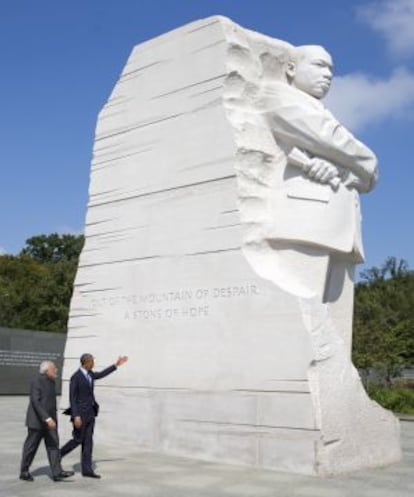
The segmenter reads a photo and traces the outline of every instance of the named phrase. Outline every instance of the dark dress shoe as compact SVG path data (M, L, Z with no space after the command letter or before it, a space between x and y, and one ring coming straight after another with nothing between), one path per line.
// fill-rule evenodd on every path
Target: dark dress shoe
M28 481L34 481L34 479L30 473L28 472L22 472L19 477L21 480Z
M83 475L81 476L87 477L99 479L101 478L101 475L97 474L93 472L85 472L81 474Z
M58 482L63 481L64 478L60 475L55 475L57 476L53 476L52 478L54 482Z
M67 478L73 476L75 474L74 471L68 471L62 470L60 474L58 475L63 478Z

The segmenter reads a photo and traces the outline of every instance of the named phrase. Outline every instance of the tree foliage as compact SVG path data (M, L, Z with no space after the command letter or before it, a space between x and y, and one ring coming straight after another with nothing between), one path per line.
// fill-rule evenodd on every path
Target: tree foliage
M84 238L83 235L77 236L66 234L60 235L56 233L53 233L49 235L40 235L29 238L26 242L25 246L19 255L27 255L32 259L41 263L57 263L65 261L77 261L84 242Z
M403 368L414 364L414 272L409 270L407 263L403 260L398 260L394 257L389 257L380 268L374 267L361 273L362 281L356 285L354 315L353 360L358 369L375 370L385 383L390 384L393 377L398 376Z
M66 331L69 307L78 260L84 239L83 235L78 236L66 234L62 235L54 234L36 236L28 239L22 251L17 256L9 255L0 255L0 326L49 331Z

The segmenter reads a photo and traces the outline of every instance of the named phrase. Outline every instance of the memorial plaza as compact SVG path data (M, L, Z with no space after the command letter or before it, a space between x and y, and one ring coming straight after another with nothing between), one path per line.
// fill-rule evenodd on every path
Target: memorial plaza
M386 467L360 471L329 478L321 478L214 463L150 453L119 447L109 447L102 444L97 422L95 454L96 469L102 476L102 480L94 480L80 476L79 457L79 448L63 459L63 468L76 470L75 476L62 482L52 482L44 444L40 446L31 469L35 481L25 482L18 479L22 445L26 432L24 421L28 398L24 396L1 396L0 401L1 421L0 425L1 439L0 458L1 462L0 497L44 497L52 495L58 497L238 497L406 497L414 495L414 419L405 418L401 419L401 433L403 456L401 462Z

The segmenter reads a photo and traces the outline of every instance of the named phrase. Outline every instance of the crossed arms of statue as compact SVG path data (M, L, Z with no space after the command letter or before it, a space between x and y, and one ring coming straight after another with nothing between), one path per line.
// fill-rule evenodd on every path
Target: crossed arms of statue
M276 98L269 97L266 102L266 118L276 141L280 140L291 149L296 148L306 153L310 159L309 167L304 172L312 180L333 185L341 180L349 188L354 187L360 192L367 192L373 188L378 177L377 166L377 160L373 152L355 137L343 126L333 116L319 101L293 88L287 87L281 89Z

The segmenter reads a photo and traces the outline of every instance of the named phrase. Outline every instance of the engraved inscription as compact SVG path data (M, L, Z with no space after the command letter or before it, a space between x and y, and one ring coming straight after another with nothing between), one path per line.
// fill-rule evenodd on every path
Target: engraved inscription
M42 361L47 360L57 360L61 359L61 354L53 352L42 352L10 350L0 350L0 366L30 367L35 367L39 366Z
M259 295L259 290L256 284L247 283L240 285L218 286L212 287L177 289L166 291L137 294L117 295L92 299L92 307L96 310L108 308L118 308L122 310L124 319L131 320L161 320L201 318L210 316L212 304L215 302L232 299L239 299Z

